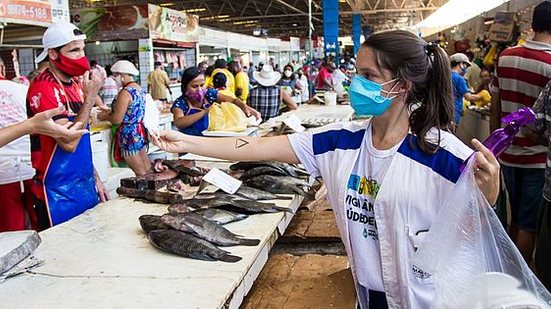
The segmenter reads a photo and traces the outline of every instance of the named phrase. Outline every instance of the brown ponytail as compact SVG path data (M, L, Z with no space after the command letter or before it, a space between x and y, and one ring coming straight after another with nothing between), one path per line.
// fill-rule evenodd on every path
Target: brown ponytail
M377 58L377 63L382 67L389 70L394 74L393 78L399 78L412 85L406 97L406 103L411 111L409 118L411 130L417 136L418 146L426 153L434 153L440 145L440 135L437 141L427 141L426 136L428 131L433 127L443 130L450 131L454 109L453 104L450 63L444 50L436 45L426 43L423 39L407 31L397 30L375 34L366 39L364 46L370 47L374 52Z

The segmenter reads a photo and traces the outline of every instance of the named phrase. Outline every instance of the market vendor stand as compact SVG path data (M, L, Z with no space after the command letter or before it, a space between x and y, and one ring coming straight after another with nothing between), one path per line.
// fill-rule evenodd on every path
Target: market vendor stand
M238 308L267 260L269 250L289 224L293 214L275 213L254 215L243 221L225 225L231 232L262 240L258 246L250 247L240 246L223 248L244 259L236 263L212 262L184 258L159 251L151 245L139 225L138 217L144 214L162 214L167 212L167 205L145 203L127 198L120 197L96 207L69 221L40 233L42 241L34 256L45 261L44 265L24 274L9 279L3 283L0 292L1 303L12 308L27 308L39 305L43 308L68 308L109 307L144 308L173 306L191 308ZM302 199L296 196L291 200L274 200L278 206L288 207L296 211Z

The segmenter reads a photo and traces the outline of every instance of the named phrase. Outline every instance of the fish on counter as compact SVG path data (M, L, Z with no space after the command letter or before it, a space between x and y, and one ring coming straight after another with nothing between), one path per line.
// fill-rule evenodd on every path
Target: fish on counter
M172 228L161 221L161 216L155 215L143 215L139 217L139 221L143 231L147 234L152 231L155 230L167 230Z
M167 192L163 192L152 190L141 190L123 187L119 187L116 191L119 195L132 198L136 198L145 200L151 202L165 204L176 204L181 202L185 199L180 195Z
M249 217L247 214L238 213L216 208L212 208L198 209L190 207L184 204L175 204L169 206L168 209L169 213L176 214L184 214L188 213L193 212L197 213L206 218L218 224L222 225L233 222L241 221Z
M183 231L187 231L190 229L198 236L216 245L225 246L243 245L248 246L255 246L260 243L260 239L253 239L243 238L231 232L225 228L203 217L199 214L192 212L184 214L166 214L161 216L161 220L166 224L177 230Z
M198 210L197 209L197 208L189 206L190 205L185 203L185 202L183 203L171 204L167 209L169 213L177 213L181 214L190 212Z
M244 181L245 184L252 187L261 189L272 193L281 194L298 194L307 198L315 198L313 195L303 189L304 188L309 186L307 182L303 180L292 177L286 176L281 176L261 175Z
M255 167L245 171L241 176L239 179L243 181L261 175L283 176L288 176L287 172L284 171L278 168L277 168L270 166L258 166L260 167Z
M121 187L142 190L157 190L165 186L169 183L173 181L178 177L178 173L172 170L168 170L160 173L152 173L141 176L131 177L124 178L120 180Z
M278 196L272 193L266 191L251 187L242 184L234 195L236 195L240 197L252 200L267 200L282 199L286 200L288 199L292 199L292 197L284 196Z
M294 213L290 208L278 206L274 203L266 202L261 202L254 200L249 200L233 195L229 195L218 190L217 192L211 193L198 194L192 199L183 202L190 207L207 209L208 208L219 208L239 213L249 214L266 213L272 213L280 211Z
M148 235L148 239L155 247L163 251L189 258L210 261L221 261L233 263L240 261L241 257L232 255L228 252L219 248L216 246L205 240L184 232L173 230L152 230Z
M238 162L231 165L230 168L232 170L244 170L246 171L254 168L266 166L279 170L285 173L286 175L294 177L305 177L310 175L306 171L295 166L290 164L272 161L257 161L255 162Z
M224 225L232 222L236 222L244 220L248 218L247 214L238 213L221 209L215 208L210 208L206 209L196 210L195 212L203 217L216 223L220 225Z

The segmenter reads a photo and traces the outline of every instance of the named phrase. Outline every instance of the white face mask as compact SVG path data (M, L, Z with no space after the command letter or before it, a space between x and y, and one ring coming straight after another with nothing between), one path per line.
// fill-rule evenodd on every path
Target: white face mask
M117 75L115 78L116 85L119 87L122 87L123 86L122 75Z
M284 74L286 77L291 77L293 73L291 72L293 71L286 70L285 69Z

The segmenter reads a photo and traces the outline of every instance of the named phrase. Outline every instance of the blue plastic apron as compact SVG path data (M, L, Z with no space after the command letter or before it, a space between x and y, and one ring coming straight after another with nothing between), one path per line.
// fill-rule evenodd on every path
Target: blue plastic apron
M47 206L49 213L52 226L62 223L75 217L81 214L99 203L98 194L95 186L94 169L92 161L92 155L90 137L89 133L83 134L74 153L67 152L57 145L55 146L52 158L44 176L44 187ZM74 117L68 117L71 122Z

